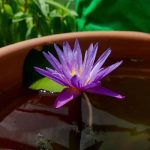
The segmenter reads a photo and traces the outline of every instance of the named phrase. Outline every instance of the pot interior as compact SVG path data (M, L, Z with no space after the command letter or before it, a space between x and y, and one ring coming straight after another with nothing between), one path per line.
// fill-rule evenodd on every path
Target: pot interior
M102 83L104 86L117 91L126 96L125 100L119 101L113 98L99 95L89 94L88 95L92 105L93 117L93 128L89 130L88 123L88 117L89 113L86 102L82 96L76 99L63 107L59 109L54 109L53 104L58 94L53 94L47 91L40 90L38 91L31 90L23 86L17 85L0 94L0 148L16 149L21 150L27 149L29 150L46 147L49 149L63 150L61 149L97 149L110 149L133 150L133 149L140 150L147 150L150 146L150 121L149 117L150 111L150 100L149 102L150 94L150 62L146 54L139 55L139 50L141 53L142 45L136 53L135 48L133 53L131 49L132 48L131 44L125 46L125 42L123 45L119 44L120 52L118 47L113 44L114 54L107 61L106 65L114 62L119 59L123 59L124 62L122 66L103 80ZM86 40L81 39L83 47L86 48ZM106 44L101 49L105 49L108 44L103 41L101 42ZM112 43L118 43L118 40L114 40ZM127 52L124 52L125 48ZM116 46L117 50L114 49ZM144 49L146 52L147 48Z

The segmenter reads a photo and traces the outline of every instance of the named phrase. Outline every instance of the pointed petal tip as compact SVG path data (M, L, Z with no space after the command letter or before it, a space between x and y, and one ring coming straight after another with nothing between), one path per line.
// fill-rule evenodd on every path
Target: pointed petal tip
M58 46L55 42L54 44L54 48L57 49L58 47Z
M53 107L57 109L61 107Z
M107 48L105 52L108 53L109 56L112 51L111 47L110 49L109 47L108 50Z
M126 97L118 93L104 87L98 86L91 88L87 90L88 92L98 94L109 96L114 97L118 99L120 99L120 100L125 98Z
M74 99L80 95L81 94L76 91L70 88L67 88L63 90L58 96L54 103L54 107L56 108L59 108L63 106Z
M94 49L98 50L99 45L98 41L94 46Z
M35 71L44 76L48 76L48 72L45 70L41 68L37 67L33 67Z
M58 103L55 103L54 106L54 108L58 109L59 108L63 105L59 105Z
M123 60L121 60L120 63L121 65L123 62Z
M76 37L74 44L74 49L80 47L79 41Z
M125 96L118 94L119 95L115 96L116 98L120 99L124 99L125 97Z
M48 50L48 52L43 51L42 53L44 57L48 60L49 60L49 55L51 54Z
M99 42L97 42L96 41L95 46L98 46L99 44Z
M123 60L119 60L121 61L118 61L115 63L121 65L123 62Z
M43 56L47 59L45 60L48 60L48 54L46 52L42 52Z
M40 73L42 72L40 71L46 71L44 69L34 66L34 68L33 66L34 70Z
M123 60L116 62L115 65L116 63L116 68L118 68L123 62Z
M61 100L62 101L57 101L58 98L57 98L53 105L55 109L56 108L57 109L62 107L62 106L66 104L65 101Z
M34 70L38 72L40 69L39 67L34 66L34 68L33 66Z
M77 37L75 40L75 44L76 42L79 43L79 39Z
M44 50L42 53L43 55L47 54Z
M56 108L57 109L62 107L70 101L74 99L73 95L72 97L67 100L66 99L62 100L59 100L58 102L57 98L54 104L54 108Z

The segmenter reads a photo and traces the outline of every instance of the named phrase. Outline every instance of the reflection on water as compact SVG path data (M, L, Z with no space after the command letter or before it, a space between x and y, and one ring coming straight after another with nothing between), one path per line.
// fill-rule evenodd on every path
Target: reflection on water
M112 149L118 150L122 149L126 150L130 149L131 150L133 149L138 150L143 149L147 150L150 146L149 140L150 136L149 132L145 132L150 129L150 126L148 126L141 124L135 124L116 117L116 116L113 115L105 111L94 109L94 114L97 114L94 116L94 120L93 131L91 135L90 132L87 132L87 129L83 130L82 134L81 143L81 149L84 149L89 146L93 145L98 142L102 143L101 144L99 147L100 149L100 146L102 150ZM99 120L98 118L99 116Z
M141 78L117 77L113 77L109 78L106 78L104 82L105 86L116 90L127 96L124 101L119 101L113 98L89 94L93 109L93 130L89 130L87 125L88 115L88 110L84 99L80 98L71 102L64 107L59 109L54 109L52 106L57 94L45 93L34 91L30 91L23 89L15 89L0 97L1 102L0 103L1 110L0 115L1 122L0 123L0 148L5 148L19 150L32 150L36 149L37 135L42 134L46 140L47 138L52 142L50 146L57 150L65 150L69 149L74 150L80 149L85 150L93 149L98 150L146 150L150 149L150 121L149 117L150 111L150 100L149 102L150 94L150 79Z

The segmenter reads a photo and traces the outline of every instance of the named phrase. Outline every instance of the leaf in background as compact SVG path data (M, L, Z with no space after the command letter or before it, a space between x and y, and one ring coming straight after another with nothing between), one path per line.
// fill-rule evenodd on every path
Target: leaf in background
M7 18L12 18L13 14L13 11L10 5L6 4L4 6L4 10L5 14L9 17Z
M38 0L40 5L39 6L40 9L44 16L47 17L49 13L50 10L49 9L48 4L44 3L46 2L42 0Z
M58 17L53 17L51 21L51 29L53 34L61 33L62 32L62 28L63 26L61 17L57 16Z
M26 39L35 38L38 36L38 32L36 27L34 27L36 26L32 24L30 27L28 27L26 34Z
M69 15L66 15L64 18L64 31L67 32L75 31L76 30L75 25L76 25L76 21L75 18Z
M19 39L23 41L24 40L25 40L27 29L27 27L26 20L23 20L19 22L19 26L18 26L20 38Z
M14 43L31 38L39 37L40 36L49 35L57 33L61 33L66 32L75 31L76 26L75 26L73 18L75 19L76 15L75 11L67 7L70 5L70 4L72 0L70 0L67 4L67 0L66 1L44 0L3 0L4 4L5 5L1 6L0 17L0 26L2 29L0 32L0 47L10 44ZM69 16L71 18L69 18L65 16ZM1 0L0 3L2 5Z
M56 1L52 0L45 0L45 2L54 7L55 7L55 9L62 11L62 14L66 15L66 14L70 15L74 15L78 14L74 12L76 11L73 11L66 7L60 3Z
M13 37L11 30L12 19L11 19L10 15L5 12L7 11L4 11L0 13L0 20L1 34L0 33L1 37L0 38L2 41L1 43L5 45L8 43L12 43L12 35Z
M50 16L51 18L56 17L62 17L62 15L55 9L50 12Z
M70 15L76 17L78 16L78 13L76 11L72 10L70 10Z
M12 21L13 23L13 28L12 32L13 30L15 35L16 33L18 34L14 36L14 42L22 41L26 39L26 35L29 27L29 23L32 22L28 20L32 20L32 17L27 13L21 12L16 13L13 17Z
M47 4L47 2L46 4L44 0L33 0L33 5L35 5L38 9L38 13L40 13L44 16L47 17L49 13L49 8Z
M21 6L19 2L18 4L18 0L11 0L7 1L7 2L11 7L14 13L16 13L20 11L21 11Z
M51 33L51 26L49 24L48 20L47 20L42 17L39 19L39 31L41 35L50 35Z
M22 12L19 12L15 14L13 18L13 22L19 22L26 19L27 16Z

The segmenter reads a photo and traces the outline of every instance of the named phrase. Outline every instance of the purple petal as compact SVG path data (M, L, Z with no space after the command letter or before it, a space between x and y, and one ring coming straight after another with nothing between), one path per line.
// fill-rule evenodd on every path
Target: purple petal
M114 92L109 89L99 86L95 87L94 87L87 90L87 92L90 92L91 93L104 95L114 97L120 99L122 99L126 97L124 96L123 96L116 92Z
M88 58L90 57L92 52L93 52L93 43L91 43L88 49L85 53L84 61L83 62L83 68L86 68L89 64L90 59Z
M65 61L64 55L61 49L55 44L54 43L54 47L58 55L60 61L63 65L64 59Z
M46 71L47 69L50 73L51 71L51 74L55 77L59 78L61 80L67 84L65 85L71 86L71 80L70 82L71 77L66 71L62 70L62 73L52 72L52 69L51 69L47 67L46 66Z
M63 76L63 75L52 69L48 67L47 66L45 72L47 69L48 72L56 76Z
M90 68L88 69L84 69L80 77L80 80L81 84L85 86L87 83L90 77L90 70L91 72Z
M91 71L91 75L94 79L95 78L97 74L99 71L99 70L106 60L110 54L111 53L111 49L110 48L106 50L99 58L95 64L92 70Z
M64 54L68 59L68 56L72 55L73 53L73 52L68 42L66 41L67 42L63 42L63 50ZM68 54L69 54L70 55L68 55Z
M76 38L74 46L74 50L72 50L77 52L76 59L76 61L78 65L78 71L82 66L82 54L81 49L79 43L79 42Z
M46 52L43 52L44 57L45 57L54 68L56 70L59 72L62 70L61 65L57 59L49 52L48 51L48 55Z
M97 43L92 47L94 48L88 51L88 56L89 62L93 64L94 63L97 52L98 48L98 43Z
M96 62L94 66L94 67L98 65L99 67L100 69L102 65L103 65L110 54L111 53L111 49L109 47L99 58Z
M59 76L55 73L53 73L49 71L36 67L33 68L40 74L51 79L52 80L64 86L65 86L69 85L59 77L61 76Z
M88 89L90 89L94 87L100 86L101 84L100 80L99 82L93 82L89 84L88 84L84 87L83 88L84 91Z
M81 87L80 81L77 75L74 75L71 79L72 86L78 89L82 88Z
M65 76L63 75L65 74L59 73L58 72L51 69L47 67L46 66L46 70L50 73L52 74L50 75L54 75L53 76L58 78L63 81L69 85L68 78Z
M107 67L98 73L95 81L100 80L110 73L111 72L121 65L123 61L119 61L121 62L118 62L112 65Z
M58 55L60 61L62 65L62 68L63 72L70 72L71 71L70 67L70 63L69 65L68 62L64 55L64 54L60 48L55 44L54 45L54 46Z
M63 45L63 50L65 58L69 65L70 65L71 61L72 63L73 56L73 52L68 42L64 42Z
M83 65L83 71L81 75L81 83L84 84L85 84L89 77L90 77L90 73L93 66L93 65L96 55L98 47L98 44L97 44L93 47L92 43L87 51L86 51L84 60Z
M93 71L95 72L90 72L90 76L91 78L89 82L90 85L92 82L98 82L100 80L96 80L99 76L98 77L99 73L104 69L102 68L101 67L97 73L97 70Z
M89 53L88 59L91 60L89 61L92 66L93 64L94 63L97 52L98 48L98 44L97 42L94 46L92 51L90 52L92 53Z
M67 88L63 90L59 95L56 100L54 106L55 104L55 108L57 108L61 107L72 100L77 97L81 94L78 90L71 88Z
M85 57L86 59L84 63L85 63L84 66L85 64L85 68L89 68L89 66L93 67L93 63L94 63L98 48L98 43L96 43L93 47L93 44L91 44L87 51L87 55L86 53L87 56Z
M91 71L92 67L93 67L93 63L94 63L98 48L98 44L97 42L94 46L94 48L92 44L87 51L87 55L86 60L84 67L85 71L87 69Z

